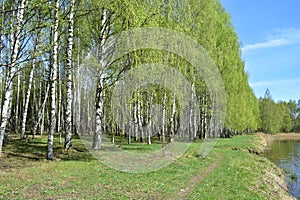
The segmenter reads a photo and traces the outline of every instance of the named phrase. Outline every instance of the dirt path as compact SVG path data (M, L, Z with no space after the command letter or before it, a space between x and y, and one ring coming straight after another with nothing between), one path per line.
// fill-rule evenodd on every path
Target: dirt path
M207 177L216 167L220 165L220 164L224 158L224 155L221 155L215 162L208 166L204 168L201 168L196 176L192 177L192 179L190 179L187 185L183 188L181 188L179 192L172 197L170 198L173 199L187 199L188 194L197 186L197 184Z

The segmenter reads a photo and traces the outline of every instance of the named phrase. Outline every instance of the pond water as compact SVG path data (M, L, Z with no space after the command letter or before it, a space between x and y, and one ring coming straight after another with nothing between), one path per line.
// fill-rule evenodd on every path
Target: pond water
M298 140L277 140L272 143L271 149L269 149L265 151L265 155L266 157L284 170L286 174L286 180L289 191L289 193L298 199L300 199L300 141Z

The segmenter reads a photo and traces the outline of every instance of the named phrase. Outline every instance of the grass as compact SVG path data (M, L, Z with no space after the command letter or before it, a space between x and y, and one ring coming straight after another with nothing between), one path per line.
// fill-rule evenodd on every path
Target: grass
M58 143L58 137L55 138L55 152L56 160L52 162L46 161L46 135L26 144L23 140L13 138L11 143L4 148L4 155L0 160L0 199L180 199L216 199L280 199L285 193L276 187L277 182L275 178L282 173L264 157L249 153L248 149L254 149L257 143L255 134L245 136L237 136L230 139L220 139L211 153L206 158L199 158L198 153L202 143L198 142L193 143L182 157L163 169L149 173L125 173L110 168L95 159L84 147L76 136L73 140L74 149L67 152ZM134 143L130 145L122 144L122 148L128 151L149 151L161 148L161 144L155 141L151 146L144 144ZM268 172L275 176L274 181L268 177ZM211 168L211 171L204 176L205 172ZM269 179L274 182L268 184ZM211 167L214 163L216 168Z

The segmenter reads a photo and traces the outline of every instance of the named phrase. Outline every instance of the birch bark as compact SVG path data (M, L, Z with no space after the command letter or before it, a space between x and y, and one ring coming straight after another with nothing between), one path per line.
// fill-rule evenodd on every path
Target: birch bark
M50 122L48 134L48 145L47 158L48 160L52 160L54 159L53 148L53 141L56 122L56 83L57 75L58 57L57 59L58 51L58 34L59 16L58 18L59 12L59 0L55 0L55 12L54 10L55 16L54 24L53 37L53 47L51 68L50 83L50 109L51 107L50 114Z
M66 106L65 119L66 117L65 126L65 142L64 146L67 150L68 149L72 147L72 107L73 101L72 94L73 96L72 85L72 68L73 70L72 63L72 51L73 41L74 21L74 8L75 0L71 0L70 3L70 10L69 19L68 42L67 57L66 74L67 72L66 93Z

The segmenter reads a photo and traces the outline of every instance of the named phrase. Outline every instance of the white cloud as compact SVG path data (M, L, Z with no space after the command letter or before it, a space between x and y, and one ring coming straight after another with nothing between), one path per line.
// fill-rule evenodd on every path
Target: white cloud
M287 29L278 29L273 32L265 41L253 44L249 44L245 45L242 49L243 52L245 52L253 50L268 48L272 48L287 45L300 43L300 29L293 28L289 28Z
M300 79L288 79L284 80L279 80L263 81L251 82L249 83L251 87L258 87L275 86L282 85L293 84L300 83Z

